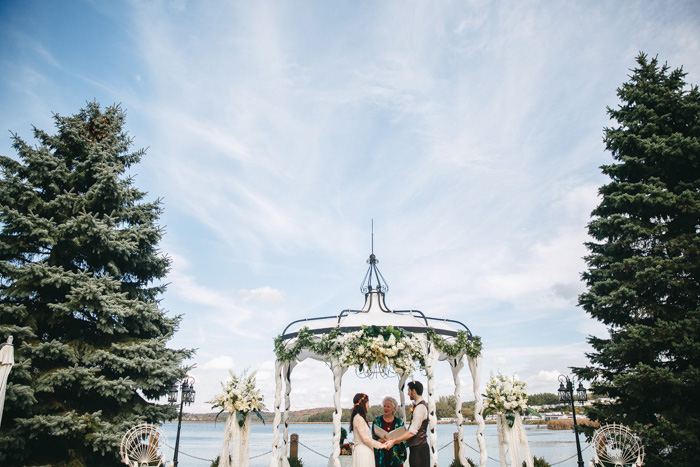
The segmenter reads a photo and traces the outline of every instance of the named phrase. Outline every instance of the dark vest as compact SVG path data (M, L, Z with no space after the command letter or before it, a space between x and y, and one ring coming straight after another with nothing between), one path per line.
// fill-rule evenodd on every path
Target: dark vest
M412 437L407 440L407 447L417 446L423 444L427 444L427 429L429 421L429 415L428 406L425 400L421 400L418 405L425 405L428 415L419 428L417 433Z

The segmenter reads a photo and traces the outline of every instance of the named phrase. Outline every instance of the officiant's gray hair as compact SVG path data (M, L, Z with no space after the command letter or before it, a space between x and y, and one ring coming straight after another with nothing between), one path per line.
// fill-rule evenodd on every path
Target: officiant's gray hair
M395 410L398 406L397 400L390 396L387 396L383 399L382 404L382 405L386 403L386 402L390 402L394 407Z

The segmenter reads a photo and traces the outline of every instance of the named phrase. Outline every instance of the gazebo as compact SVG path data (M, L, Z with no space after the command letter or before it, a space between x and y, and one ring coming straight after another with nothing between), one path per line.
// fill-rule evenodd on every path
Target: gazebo
M368 260L369 267L360 287L366 298L361 310L345 310L334 316L301 319L290 323L275 340L276 363L275 368L275 392L272 455L269 467L290 466L287 459L288 433L292 369L300 362L308 358L324 362L331 367L334 382L333 447L332 461L335 467L340 467L340 437L342 409L340 403L342 377L350 366L354 367L359 375L397 376L401 417L406 420L404 386L415 370L421 369L427 377L427 400L429 411L429 442L433 467L438 465L436 426L437 422L434 389L434 370L438 361L448 361L454 378L455 413L461 465L466 466L466 447L463 437L461 406L461 387L459 375L464 366L465 356L472 375L476 404L475 415L478 426L476 437L480 452L480 465L485 466L487 455L483 433L485 425L482 413L483 404L480 392L481 354L481 341L464 324L455 320L430 317L418 310L389 310L384 301L389 287L377 267L378 261L373 251Z

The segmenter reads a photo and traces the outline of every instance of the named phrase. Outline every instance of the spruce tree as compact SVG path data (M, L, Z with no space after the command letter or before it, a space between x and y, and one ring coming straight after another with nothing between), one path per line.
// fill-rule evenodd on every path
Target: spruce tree
M144 150L131 152L132 141L124 130L124 114L118 105L103 109L96 103L90 103L73 117L54 116L57 132L53 136L35 128L33 133L38 143L32 147L15 134L12 140L17 158L0 157L0 338L14 335L16 365L10 373L4 413L0 430L0 465L120 465L118 452L122 435L137 423L162 421L173 417L176 409L152 402L166 394L173 383L184 375L183 361L194 352L167 348L181 318L167 316L158 304L165 287L161 282L168 270L170 260L157 249L164 230L156 224L162 211L161 201L147 202L126 172L144 156Z
M700 457L700 95L697 86L687 86L682 68L673 70L640 53L629 80L618 89L619 107L607 111L618 125L604 130L604 141L615 162L601 168L611 181L600 189L601 202L593 212L588 231L594 241L588 243L587 270L583 275L588 290L579 297L579 303L587 313L607 326L609 335L603 338L590 336L588 341L592 346L588 367L574 369L578 375L591 381L595 393L608 395L616 401L610 404L597 404L588 412L593 420L622 423L640 435L646 448L646 466L696 466Z

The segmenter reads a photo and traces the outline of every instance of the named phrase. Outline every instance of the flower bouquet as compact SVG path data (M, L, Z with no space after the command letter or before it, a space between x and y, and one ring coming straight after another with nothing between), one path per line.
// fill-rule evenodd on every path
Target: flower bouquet
M229 370L230 375L230 379L222 384L223 393L216 395L213 400L207 402L214 404L212 408L220 408L220 414L226 411L232 416L235 412L238 425L242 427L247 414L251 411L257 414L261 418L260 411L265 409L263 402L263 398L256 386L256 371L248 375L246 368L239 378L233 371Z
M391 367L399 375L413 372L416 364L424 366L425 357L421 341L416 337L400 328L389 326L382 328L375 326L363 326L359 331L338 334L329 352L344 366L356 366L360 372L370 373L374 371L386 372Z
M499 374L494 377L493 373L486 387L485 399L484 403L486 407L484 411L484 415L491 413L503 413L508 421L508 425L512 428L515 420L515 412L519 412L522 417L526 412L538 415L538 413L527 407L527 397L524 382L517 380L515 376L510 377Z

